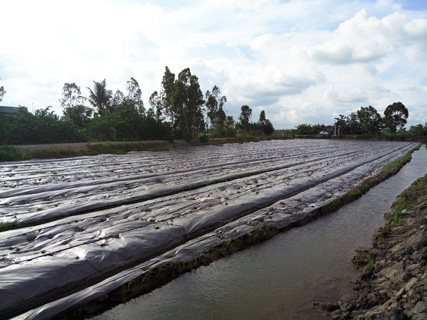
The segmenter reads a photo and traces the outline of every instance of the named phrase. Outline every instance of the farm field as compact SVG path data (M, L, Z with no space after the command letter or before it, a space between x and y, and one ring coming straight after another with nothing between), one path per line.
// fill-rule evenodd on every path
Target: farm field
M287 140L217 146L191 147L162 152L132 152L125 155L105 155L54 160L37 160L3 163L0 167L0 294L0 313L9 317L17 316L50 317L85 302L102 296L150 270L167 263L185 263L196 259L209 249L246 234L263 226L283 229L306 219L312 211L341 196L368 178L377 175L387 164L405 154L417 145L413 143L390 142L316 140Z

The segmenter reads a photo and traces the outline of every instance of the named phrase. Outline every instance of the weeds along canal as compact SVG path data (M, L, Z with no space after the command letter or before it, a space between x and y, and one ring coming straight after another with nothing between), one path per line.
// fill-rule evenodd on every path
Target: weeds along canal
M395 198L417 178L427 173L427 151L424 145L420 150L413 153L411 162L405 165L399 173L373 188L359 199L336 212L301 227L289 230L260 245L255 246L222 259L183 275L161 288L116 307L92 319L99 320L116 319L328 319L317 303L332 302L352 292L352 282L358 274L351 262L355 248L362 246L370 246L374 230L384 223L383 215L390 207Z

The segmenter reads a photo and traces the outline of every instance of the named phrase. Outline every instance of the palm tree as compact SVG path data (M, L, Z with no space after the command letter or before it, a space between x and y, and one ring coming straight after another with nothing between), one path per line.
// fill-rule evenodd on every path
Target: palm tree
M99 116L103 116L111 107L111 103L112 97L113 95L111 90L107 90L106 87L106 82L105 78L102 82L98 82L94 81L94 90L92 91L89 87L87 88L90 92L89 98L88 99L91 104L95 107L97 108Z

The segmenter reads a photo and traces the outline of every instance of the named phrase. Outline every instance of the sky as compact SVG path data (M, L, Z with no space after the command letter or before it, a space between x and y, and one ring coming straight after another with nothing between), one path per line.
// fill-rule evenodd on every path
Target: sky
M237 120L242 105L249 105L253 111L252 121L257 121L260 111L264 110L276 129L290 129L300 124L332 124L340 114L348 115L361 107L373 106L382 114L388 105L400 101L409 109L408 126L427 123L427 0L347 0L343 1L329 0L121 0L0 0L0 86L4 86L6 92L0 105L13 106L26 106L31 112L51 105L56 114L61 115L63 110L59 102L64 84L73 82L80 86L83 95L88 96L88 87L93 88L93 82L106 79L107 89L125 91L126 83L132 76L138 81L147 107L149 96L155 91L161 91L161 82L166 66L175 74L188 67L198 78L203 92L217 85L228 100L224 107L226 112Z

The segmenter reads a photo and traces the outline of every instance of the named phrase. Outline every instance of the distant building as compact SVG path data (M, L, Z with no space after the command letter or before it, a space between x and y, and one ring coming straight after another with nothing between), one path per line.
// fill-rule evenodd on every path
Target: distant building
M20 106L20 107L2 106L0 106L0 114L11 114L15 113L19 111L24 112L28 112L28 109L25 107Z

